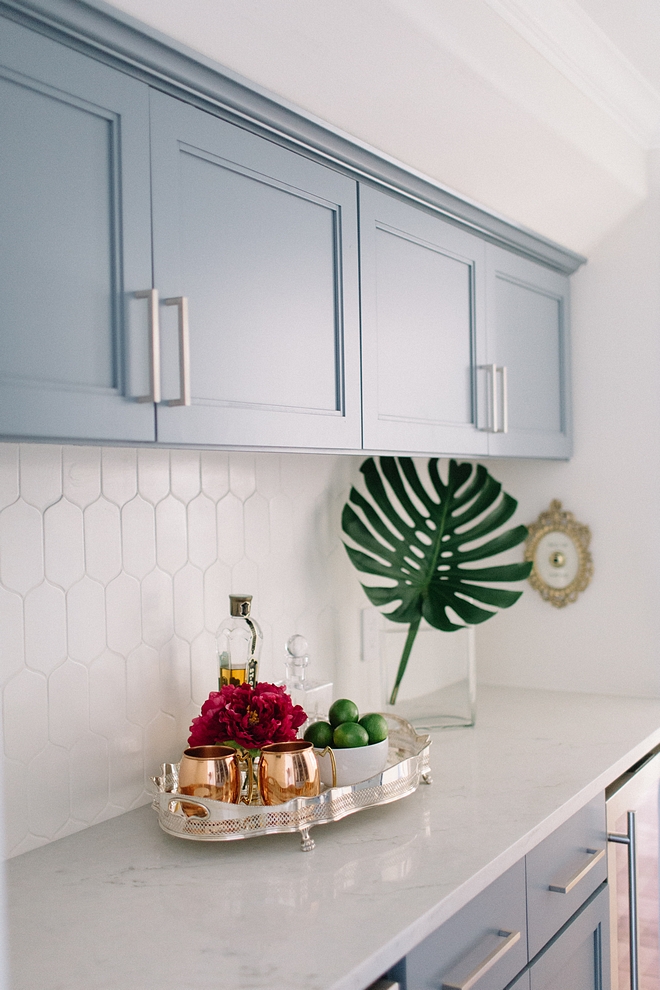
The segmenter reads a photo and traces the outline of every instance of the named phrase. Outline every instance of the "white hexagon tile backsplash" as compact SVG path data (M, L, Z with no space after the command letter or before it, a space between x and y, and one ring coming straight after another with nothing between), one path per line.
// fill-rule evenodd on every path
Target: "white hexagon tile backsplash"
M261 679L283 677L283 642L295 631L307 636L317 676L359 686L357 671L359 611L366 601L340 542L340 513L361 458L320 455L227 453L214 451L106 448L0 443L0 679L3 695L4 775L8 854L14 855L149 801L146 781L162 761L179 759L191 720L217 681L214 632L227 611L229 591L250 592L264 633Z

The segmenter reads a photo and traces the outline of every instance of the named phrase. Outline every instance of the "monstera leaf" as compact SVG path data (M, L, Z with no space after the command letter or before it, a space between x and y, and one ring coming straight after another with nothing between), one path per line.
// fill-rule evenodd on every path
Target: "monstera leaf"
M429 489L422 483L411 458L380 457L378 466L372 457L360 466L371 501L353 487L342 514L342 529L358 548L345 544L350 559L358 571L388 579L382 586L363 586L371 602L378 607L399 603L384 615L392 621L409 624L409 630L389 703L394 704L422 617L435 628L448 632L485 621L517 601L522 592L490 587L491 582L508 582L526 579L532 566L530 562L478 567L473 564L516 546L527 537L527 528L521 525L494 536L490 536L510 519L518 505L515 499L501 491L501 486L483 466L450 461L446 485L439 475L437 457L428 462ZM447 612L450 607L463 624L456 623Z

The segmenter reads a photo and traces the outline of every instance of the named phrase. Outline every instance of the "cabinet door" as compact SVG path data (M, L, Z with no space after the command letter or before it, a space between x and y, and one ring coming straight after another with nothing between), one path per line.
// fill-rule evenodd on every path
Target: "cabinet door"
M508 432L489 433L488 453L503 456L569 458L572 452L570 396L569 309L569 278L489 244L487 250L488 276L487 305L487 362L479 373L481 387L489 390L486 419L480 426L503 429L504 418L508 419Z
M124 440L154 440L154 407L130 397L149 392L147 304L132 294L151 287L151 259L148 88L141 83L9 21L2 21L0 32L0 228L2 232L0 274L0 435L25 437Z
M488 435L477 430L476 365L483 360L484 272L485 243L432 214L372 188L360 186L360 217L364 446L369 449L422 453L478 455L487 453Z
M406 990L438 990L446 985L453 987L468 985L476 990L503 990L523 968L527 961L527 947L524 861L513 866L412 951L405 959L405 966L392 971L404 984Z
M574 917L532 964L529 971L532 990L605 990L610 990L609 947L609 891L606 884Z
M153 223L155 284L163 298L186 296L189 305L191 406L168 406L179 394L179 354L176 341L176 307L160 306L163 362L163 401L156 412L159 441L247 446L360 448L361 438L359 391L359 344L356 186L352 180L258 136L163 94L152 92Z

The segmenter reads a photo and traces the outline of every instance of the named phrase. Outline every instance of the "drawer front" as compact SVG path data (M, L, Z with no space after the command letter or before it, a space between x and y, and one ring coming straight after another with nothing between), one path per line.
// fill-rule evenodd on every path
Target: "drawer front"
M529 943L529 954L532 959L607 877L605 808L604 795L599 795L530 852L526 858Z
M406 959L406 973L405 990L439 990L447 986L458 987L468 982L472 990L501 990L509 984L526 964L527 956L524 862L516 864L412 951ZM469 978L480 973L472 982Z
M606 886L584 906L560 934L531 966L529 971L531 990L610 990L610 973L608 948L609 938L609 892Z

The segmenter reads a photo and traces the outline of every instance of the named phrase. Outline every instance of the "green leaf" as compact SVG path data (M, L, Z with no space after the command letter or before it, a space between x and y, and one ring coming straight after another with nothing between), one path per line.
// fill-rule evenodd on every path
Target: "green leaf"
M422 617L433 627L449 632L489 620L501 608L510 607L521 596L521 591L490 587L485 583L521 581L530 574L531 562L487 566L479 568L465 566L511 549L525 540L528 531L521 525L492 536L512 517L518 504L482 466L450 460L446 484L440 476L437 457L429 460L427 468L430 485L423 484L411 457L367 458L361 468L369 498L353 487L342 514L342 529L352 543L345 547L356 570L389 580L387 585L363 586L370 601L378 607L396 605L385 613L389 620L410 625L390 702L395 700Z

